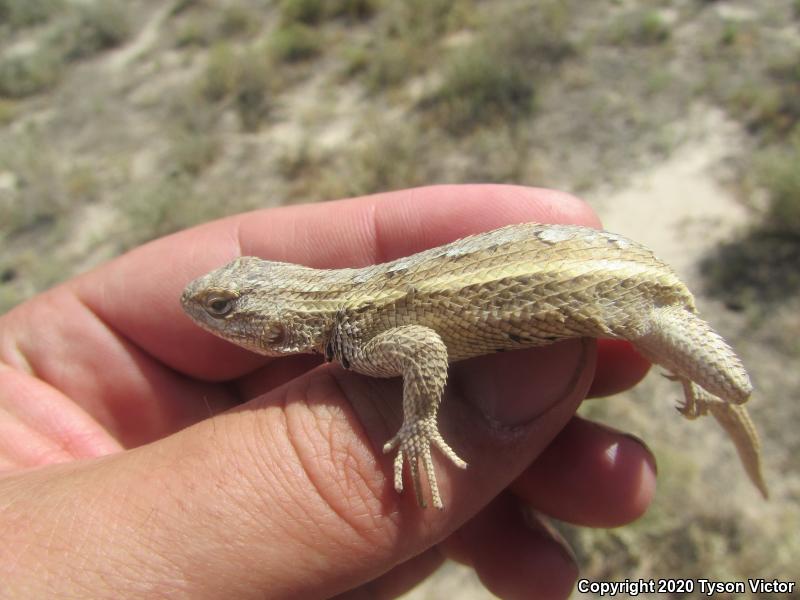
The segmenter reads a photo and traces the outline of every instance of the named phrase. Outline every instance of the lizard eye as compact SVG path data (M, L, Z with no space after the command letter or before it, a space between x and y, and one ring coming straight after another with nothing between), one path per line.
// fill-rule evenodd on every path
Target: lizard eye
M227 315L233 309L234 303L234 298L219 295L215 295L208 298L205 303L205 310L211 315L215 317L221 317Z

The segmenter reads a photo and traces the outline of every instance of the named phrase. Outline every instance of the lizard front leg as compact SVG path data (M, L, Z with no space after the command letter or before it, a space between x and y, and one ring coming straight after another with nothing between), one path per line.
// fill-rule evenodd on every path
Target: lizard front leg
M403 489L403 466L406 459L410 465L413 485L420 506L425 506L420 483L420 459L428 480L433 505L437 508L443 508L432 461L431 445L435 446L459 468L466 468L466 464L446 443L439 432L437 424L437 414L447 377L448 361L447 349L441 338L433 329L418 325L407 325L389 329L377 335L364 344L362 348L348 357L350 365L354 370L372 376L386 377L403 376L403 423L399 431L383 448L385 454L397 449L394 464L394 488L401 493Z

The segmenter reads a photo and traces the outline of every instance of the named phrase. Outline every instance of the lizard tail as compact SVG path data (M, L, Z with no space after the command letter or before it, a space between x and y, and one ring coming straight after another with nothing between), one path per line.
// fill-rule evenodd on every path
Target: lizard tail
M749 414L744 406L727 403L714 396L693 382L673 375L666 375L667 379L677 380L683 387L685 399L684 404L678 406L678 411L685 417L691 420L710 413L733 441L741 462L749 478L765 499L768 499L768 489L762 472L760 456L761 444L758 434Z
M748 476L761 493L764 498L768 500L769 492L761 469L760 456L760 441L754 425L744 407L716 401L708 404L709 411L728 434L734 442L741 461Z

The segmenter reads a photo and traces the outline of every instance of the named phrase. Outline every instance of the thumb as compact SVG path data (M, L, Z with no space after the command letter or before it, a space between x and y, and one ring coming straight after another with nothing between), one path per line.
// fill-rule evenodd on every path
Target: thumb
M380 447L400 425L401 387L399 380L378 380L357 376L330 365L322 366L255 400L144 447L102 458L53 466L6 478L0 484L4 547L14 549L14 555L0 561L31 572L45 570L48 576L20 582L19 593L42 598L57 588L62 595L91 593L95 596L182 595L194 598L248 597L326 597L356 587L417 556L455 531L522 471L570 417L592 379L581 341L515 354L502 361L532 361L514 383L518 395L531 388L522 380L553 373L553 360L573 369L553 399L534 395L530 405L544 407L510 434L488 429L483 411L458 387L484 380L479 371L497 366L475 360L468 376L455 372L442 419L443 433L472 465L462 472L436 457L436 469L447 505L444 511L417 508L413 494L396 495L392 486L391 457L380 454ZM514 378L505 376L477 391L494 402Z

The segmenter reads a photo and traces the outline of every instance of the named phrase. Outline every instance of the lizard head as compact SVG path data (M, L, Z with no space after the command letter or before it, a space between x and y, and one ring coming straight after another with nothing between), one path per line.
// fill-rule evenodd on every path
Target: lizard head
M253 257L240 257L222 267L196 279L187 285L181 297L181 303L188 316L201 327L221 338L261 354L275 356L298 353L317 352L321 347L329 317L326 312L318 310L303 296L308 294L303 286L314 269L285 263L267 261Z

